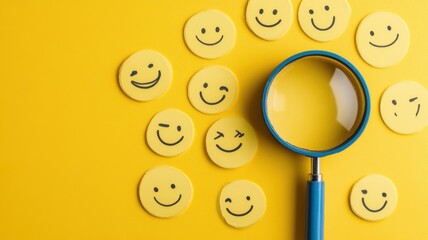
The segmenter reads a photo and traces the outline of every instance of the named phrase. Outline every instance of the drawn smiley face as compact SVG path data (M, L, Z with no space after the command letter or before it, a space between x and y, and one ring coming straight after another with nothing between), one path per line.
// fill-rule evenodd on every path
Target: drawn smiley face
M384 176L373 174L365 177L358 181L353 187L350 197L351 210L359 217L368 221L377 221L385 218L392 214L395 209L398 199L397 189L391 180Z
M139 185L139 198L141 203L147 212L154 216L164 218L168 218L176 216L184 212L191 202L193 194L193 188L191 182L185 174L177 169L169 166L158 166L147 171L142 178Z
M286 34L290 28L293 20L294 16L293 8L290 0L249 0L247 4L246 15L246 21L248 26L252 31L255 34L259 37L266 40L276 40L280 38Z
M252 160L257 149L258 144L256 134L253 128L247 121L242 118L236 117L227 117L217 121L211 126L206 135L206 146L207 152L211 160L220 167L227 168L236 168L242 166Z
M359 54L367 63L375 67L382 68L388 67L397 64L403 59L407 52L410 44L410 34L406 23L398 16L392 13L386 12L375 12L365 17L359 25L356 34L356 43Z
M175 156L182 153L188 149L193 141L194 133L194 128L192 120L184 113L175 109L167 109L156 114L149 123L146 133L146 139L149 146L152 150L162 156Z
M380 113L385 124L393 131L402 134L409 134L417 132L423 129L428 123L428 91L423 86L416 82L408 81L404 81L395 84L387 88L383 94L380 103Z
M266 207L266 199L263 190L258 185L253 182L245 180L238 180L224 186L220 193L219 204L221 213L226 223L235 228L245 228L255 223L261 219L264 214Z
M236 100L238 93L237 80L232 71L224 67L218 66L210 66L204 68L196 73L189 82L188 89L188 98L192 105L198 110L203 113L210 114L214 114L222 112L229 108Z
M143 50L133 54L126 59L121 66L119 72L119 82L120 86L126 95L135 100L140 101L149 101L161 96L167 91L172 81L172 67L168 60L158 52L150 50Z
M194 54L200 57L210 59L221 57L230 51L235 46L236 31L235 26L231 19L224 13L217 10L210 10L202 11L191 17L186 23L184 29L184 39L187 46Z
M337 38L346 30L351 14L351 9L347 1L348 0L302 0L298 10L298 18L300 26L307 35L314 40L324 42L333 40Z

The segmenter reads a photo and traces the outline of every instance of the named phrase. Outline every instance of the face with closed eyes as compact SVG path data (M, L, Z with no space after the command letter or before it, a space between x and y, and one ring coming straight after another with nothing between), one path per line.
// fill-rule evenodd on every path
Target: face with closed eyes
M235 75L227 68L219 66L209 66L197 72L190 81L188 87L188 97L192 105L198 110L203 113L214 114L222 112L228 109L236 100L238 92L237 81Z
M203 58L212 59L220 57L226 54L233 48L235 44L236 30L233 22L225 13L212 9L210 10L202 11L191 17L186 23L184 29L184 39L188 48L196 55Z
M385 124L393 131L402 134L408 134L415 133L423 129L428 123L428 91L423 86L416 82L408 81L404 81L395 84L387 88L383 94L380 103L380 113Z
M266 199L263 190L258 185L253 182L245 180L238 180L224 186L220 194L219 203L221 213L226 223L235 228L245 228L255 223L261 219L264 214L266 207Z
M359 54L367 63L375 67L382 68L393 66L401 61L407 53L410 43L410 34L406 23L398 16L392 13L386 12L375 12L365 17L359 25L356 34L356 43Z
M188 149L193 142L194 132L194 126L192 120L184 112L174 109L167 109L156 114L149 123L146 133L146 139L149 146L152 150L162 156L169 157L179 155Z
M337 38L346 30L351 14L351 9L347 1L348 0L302 0L298 10L298 18L300 26L307 35L314 40L324 42L333 40Z
M120 86L127 96L138 101L149 101L161 96L168 90L172 80L172 67L168 60L158 52L150 50L145 50L134 53L123 62L119 72L119 82Z
M139 197L141 203L147 212L154 216L164 218L168 218L176 216L184 212L192 200L193 192L192 184L186 175L177 169L167 166L158 166L147 171L141 180L139 186Z
M290 28L294 17L293 9L290 0L249 0L247 4L246 15L246 20L247 24L254 34L263 39L268 40L275 40L280 38L285 35Z
M253 128L247 121L242 118L236 117L227 117L217 121L211 126L206 135L206 146L207 152L211 160L220 167L227 168L235 168L240 167L252 160L253 157L257 149L258 144L256 134Z

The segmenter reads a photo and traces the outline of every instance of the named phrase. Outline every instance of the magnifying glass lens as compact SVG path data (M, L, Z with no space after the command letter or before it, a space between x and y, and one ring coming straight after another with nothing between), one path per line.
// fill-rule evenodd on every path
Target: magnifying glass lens
M327 151L337 147L351 138L363 121L365 105L364 91L356 75L348 68L338 61L324 56L308 56L297 60L287 65L274 77L267 95L266 109L269 120L277 133L286 142L296 147L312 151Z

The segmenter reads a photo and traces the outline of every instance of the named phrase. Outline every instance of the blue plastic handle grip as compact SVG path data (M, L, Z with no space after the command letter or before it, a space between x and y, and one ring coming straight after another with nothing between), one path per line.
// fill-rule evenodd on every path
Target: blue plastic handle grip
M306 223L307 221L306 232L307 240L323 240L324 238L324 182L308 181L307 184L307 216Z

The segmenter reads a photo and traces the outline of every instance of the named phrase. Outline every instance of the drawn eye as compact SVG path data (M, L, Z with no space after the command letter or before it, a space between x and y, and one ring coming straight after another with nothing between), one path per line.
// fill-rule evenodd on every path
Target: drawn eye
M224 137L224 134L221 132L217 131L217 135L218 134L214 139L215 140L221 137Z
M418 97L414 97L414 98L409 99L409 102L412 102L418 99Z
M231 203L233 201L229 198L228 198L224 200L226 201L224 202L228 202Z
M235 130L236 131L236 135L234 136L235 138L238 137L240 138L244 136L244 133L239 132L241 131Z
M367 194L368 191L364 189L365 190L360 191L364 194Z
M169 124L159 123L159 126L162 127L167 128L171 126Z
M131 77L137 75L138 72L135 70L133 70L130 75Z

